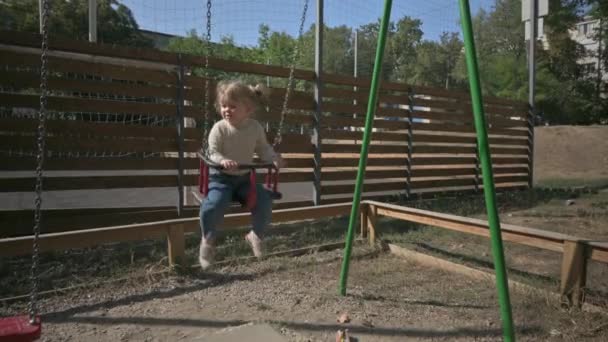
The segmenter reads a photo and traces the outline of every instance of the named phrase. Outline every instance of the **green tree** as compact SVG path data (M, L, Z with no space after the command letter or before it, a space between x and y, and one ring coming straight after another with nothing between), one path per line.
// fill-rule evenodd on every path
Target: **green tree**
M408 82L421 85L442 87L446 89L461 88L464 81L457 75L458 62L462 53L463 44L457 33L453 33L444 32L440 37L439 42L429 41L422 42L416 49L416 61L412 65L412 70Z
M595 39L599 42L599 47L594 57L598 59L600 66L595 72L596 86L595 91L595 95L598 102L599 120L603 122L608 122L608 82L604 81L608 72L608 2L597 0L587 0L587 4L591 9L589 14L595 19L599 20L598 26L593 34Z
M389 78L395 80L403 82L409 78L412 73L412 69L417 59L417 49L421 41L423 34L421 27L423 23L418 19L413 19L405 15L397 21L397 23L391 25L391 29L389 36L387 54L389 62L392 64L393 69Z
M260 55L264 59L261 62L273 65L288 67L290 66L295 46L296 46L296 40L291 36L285 32L281 32L271 31L269 26L265 24L261 24L259 30L258 46L260 50Z
M139 27L128 7L116 0L98 0L98 42L143 47L153 47L153 42L138 31ZM66 0L54 0L50 2L49 28L51 36L60 36L82 40L88 40L88 2L83 0L74 1ZM38 0L7 0L0 3L0 17L2 21L2 29L20 31L39 32Z

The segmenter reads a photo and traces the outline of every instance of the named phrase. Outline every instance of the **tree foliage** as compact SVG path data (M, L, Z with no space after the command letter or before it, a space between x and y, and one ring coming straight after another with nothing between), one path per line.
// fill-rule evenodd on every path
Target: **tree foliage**
M138 25L128 7L116 0L98 0L97 14L98 18L98 41L102 43L108 43L133 46L152 47L154 43L138 31ZM88 2L83 0L76 1L64 0L50 0L49 27L51 36L60 36L83 40L88 40ZM0 27L5 30L39 32L39 23L38 0L7 0L0 3Z

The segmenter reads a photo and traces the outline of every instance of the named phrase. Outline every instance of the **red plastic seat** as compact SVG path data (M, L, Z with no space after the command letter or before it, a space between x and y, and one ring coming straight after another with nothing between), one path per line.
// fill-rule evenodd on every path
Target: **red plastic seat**
M41 322L39 317L36 317L34 324L30 323L30 318L26 315L21 316L0 318L0 342L25 342L34 341L40 338L41 332Z

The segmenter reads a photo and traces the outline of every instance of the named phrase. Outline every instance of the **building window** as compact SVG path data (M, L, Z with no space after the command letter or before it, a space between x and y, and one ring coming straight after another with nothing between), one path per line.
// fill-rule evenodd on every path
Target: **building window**
M595 73L596 71L596 63L586 63L581 65L583 74L585 75L589 75Z

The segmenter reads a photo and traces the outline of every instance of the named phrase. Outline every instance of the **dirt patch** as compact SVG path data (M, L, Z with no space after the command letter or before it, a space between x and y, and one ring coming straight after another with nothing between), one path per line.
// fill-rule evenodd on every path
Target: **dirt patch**
M348 297L337 296L341 251L328 252L292 259L276 258L253 264L227 267L218 270L213 274L197 274L186 277L164 277L153 281L118 285L81 293L74 293L42 301L46 341L84 340L91 341L141 341L198 340L226 327L261 321L270 323L290 341L331 341L339 327L346 327L361 341L446 340L466 341L475 340L502 341L501 324L494 285L484 281L474 281L466 277L417 265L387 254L374 254L373 250L357 248L350 270ZM547 298L520 291L511 291L513 313L519 341L557 340L577 340L600 341L608 338L608 320L604 315L589 313L568 313ZM335 318L347 311L353 321L341 325Z
M535 132L534 175L536 184L558 184L562 182L571 182L594 183L600 181L608 181L608 133L608 126L549 126L547 127L536 127Z

